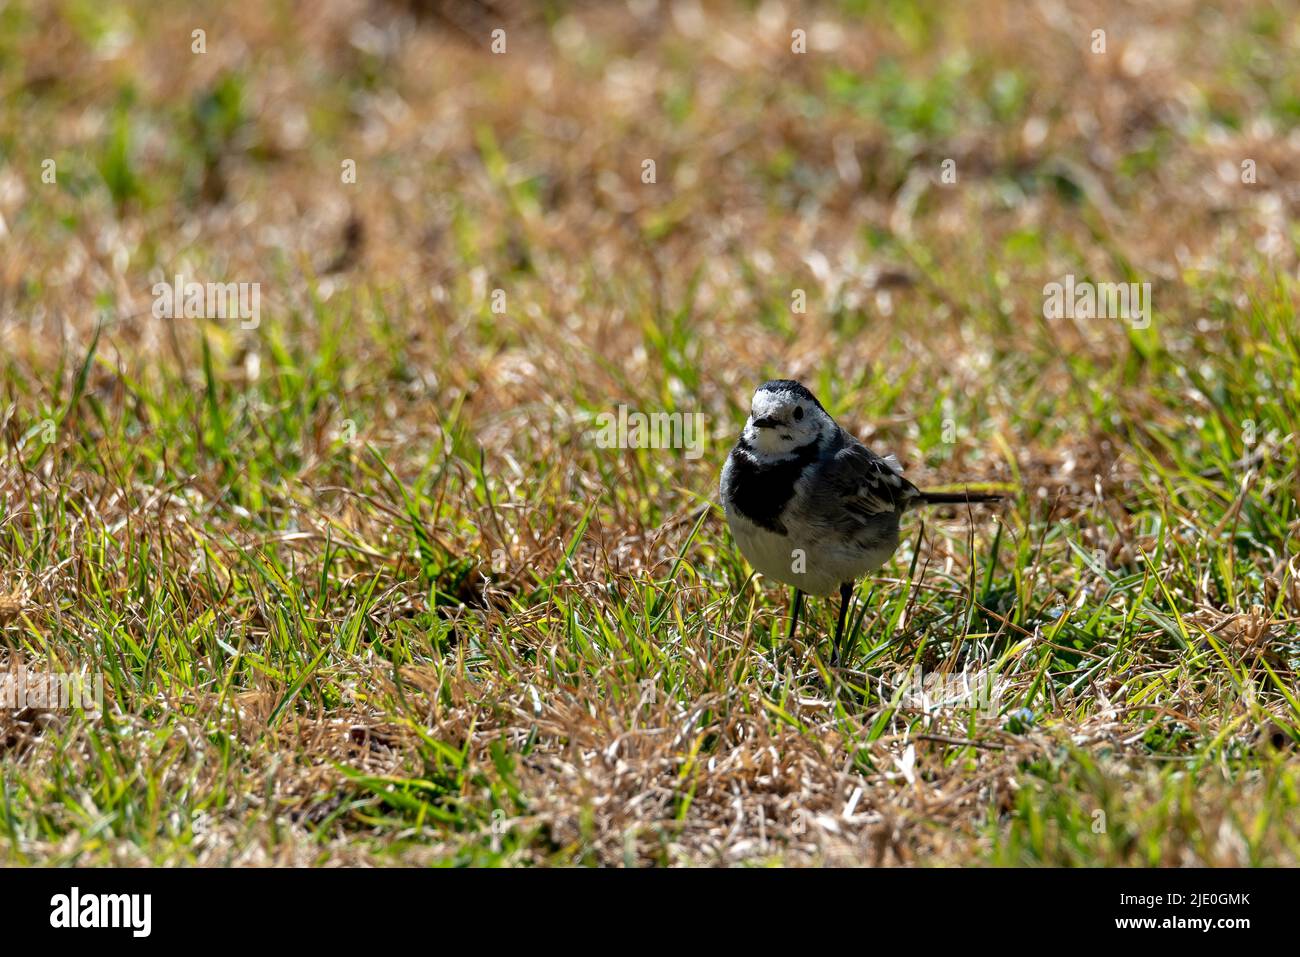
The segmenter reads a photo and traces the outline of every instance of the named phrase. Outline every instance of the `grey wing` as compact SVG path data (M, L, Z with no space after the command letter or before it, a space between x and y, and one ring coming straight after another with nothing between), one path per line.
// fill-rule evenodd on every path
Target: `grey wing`
M901 475L901 469L893 455L883 458L854 440L836 452L823 466L823 486L828 495L847 516L863 524L871 523L881 515L894 515L902 513L919 494L915 486Z

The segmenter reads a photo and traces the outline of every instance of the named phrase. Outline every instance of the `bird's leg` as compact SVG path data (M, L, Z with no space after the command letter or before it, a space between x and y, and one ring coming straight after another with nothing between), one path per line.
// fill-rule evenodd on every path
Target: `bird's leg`
M799 615L803 600L803 593L800 589L795 588L792 599L791 622L787 640L791 640L794 638Z
M843 582L840 587L841 606L839 612L838 622L833 644L831 662L831 667L838 667L839 659L839 651L847 614L853 591L853 584L849 582Z

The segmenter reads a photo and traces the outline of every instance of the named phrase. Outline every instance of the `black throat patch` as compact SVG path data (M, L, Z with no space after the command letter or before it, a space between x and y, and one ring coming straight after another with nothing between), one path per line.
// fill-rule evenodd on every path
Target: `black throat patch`
M787 504L794 495L796 482L807 466L818 458L820 444L817 440L795 449L793 457L768 464L759 464L752 456L752 449L743 438L731 454L733 475L731 486L731 504L738 512L757 525L781 535L788 533L780 518Z

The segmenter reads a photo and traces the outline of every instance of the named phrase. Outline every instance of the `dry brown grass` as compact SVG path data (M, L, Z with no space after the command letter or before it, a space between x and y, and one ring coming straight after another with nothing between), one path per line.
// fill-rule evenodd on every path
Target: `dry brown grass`
M659 12L578 4L554 21L523 6L502 12L509 52L490 55L473 5L340 1L309 5L32 5L4 43L0 258L0 625L11 665L106 673L106 707L92 716L0 711L5 797L1 853L18 862L417 863L1247 864L1296 862L1296 573L1295 213L1300 199L1292 5L981 3L855 15L837 6L675 4ZM977 477L1023 490L1004 515L937 515L869 587L855 666L830 685L816 655L825 616L787 647L781 594L750 582L716 513L691 535L753 386L772 373L804 379L863 440L898 452L920 485ZM1042 319L1042 286L1064 274L1153 283L1155 329ZM619 405L704 412L711 436L705 457L594 447L591 416ZM929 715L880 694L911 663L935 672L993 669L1032 721L960 707ZM174 276L262 284L262 326L153 318L152 283ZM129 122L128 185L110 186L117 110ZM1234 471L1248 417L1259 461ZM810 53L790 55L793 27L809 30ZM1106 55L1087 49L1094 25L1108 30ZM44 157L58 160L58 186L39 181ZM955 187L935 179L946 158L957 161ZM807 315L790 313L792 290L807 290ZM1241 159L1256 161L1258 183L1240 183ZM194 28L207 30L207 53L189 52ZM658 183L640 182L643 159L656 159Z

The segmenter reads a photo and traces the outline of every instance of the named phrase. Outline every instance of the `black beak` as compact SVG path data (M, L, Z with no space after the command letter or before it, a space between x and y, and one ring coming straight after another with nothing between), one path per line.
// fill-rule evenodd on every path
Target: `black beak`
M780 424L777 420L771 417L765 417L753 420L753 426L757 428L777 428Z

